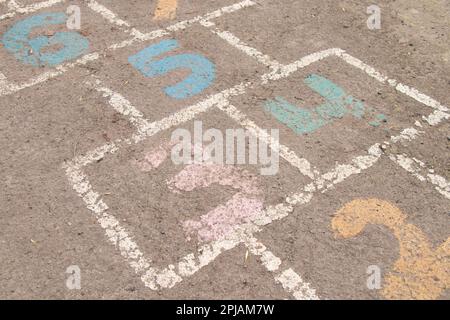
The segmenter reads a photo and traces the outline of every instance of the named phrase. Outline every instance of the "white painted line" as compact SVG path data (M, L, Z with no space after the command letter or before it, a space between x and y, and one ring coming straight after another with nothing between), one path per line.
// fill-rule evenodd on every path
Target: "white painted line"
M427 106L445 113L449 110L449 109L441 104L437 101L427 95L422 93L416 89L401 83L394 79L390 79L372 67L364 63L360 60L350 55L344 51L340 51L337 56L342 58L345 61L351 65L363 71L370 76L382 83L386 82L400 92Z
M234 120L249 131L252 134L260 140L267 144L273 151L279 153L280 156L288 162L294 167L298 169L300 173L312 179L319 173L317 171L312 169L310 164L305 158L300 158L292 151L286 146L281 144L275 143L268 133L262 129L258 126L243 113L234 106L229 104L222 104L218 105L219 109L225 112L230 118ZM275 148L278 144L278 149Z
M117 141L111 142L89 151L85 155L80 155L76 157L70 161L64 163L63 167L71 170L78 171L84 167L91 164L104 158L106 154L113 154L119 150L119 146L124 140L118 139Z
M124 32L132 35L134 38L143 40L144 36L145 35L138 30L130 26L128 22L120 18L113 12L107 8L103 5L94 0L88 0L87 4L90 9L99 14L103 17L109 22L117 26ZM120 44L114 44L107 49L117 49L131 44L130 40L125 40L127 41Z
M182 30L195 23L208 21L214 19L221 17L225 14L229 14L240 10L246 8L256 5L256 2L249 0L244 0L229 6L226 6L202 16L198 16L188 20L180 22L168 27L167 30L174 32Z
M66 0L47 0L49 1L44 1L36 3L26 6L18 6L16 10L18 11L16 12L23 14L27 14L35 12L42 9L51 7L57 4L66 2Z
M102 158L108 153L117 152L122 142L132 143L128 140L118 140L93 151L82 157L77 158L72 162L65 166L67 174L75 190L83 199L87 206L95 215L99 223L104 229L109 239L120 251L122 256L129 261L136 273L141 274L144 282L150 288L165 288L172 287L186 276L190 276L212 261L223 251L234 247L243 240L234 234L231 240L224 240L207 245L200 249L197 255L192 254L187 256L176 266L171 265L162 270L152 268L137 245L114 217L107 213L108 208L98 194L94 192L86 176L80 171L82 167ZM243 94L247 85L240 85L227 92L212 97L205 102L192 106L170 117L151 124L145 123L145 135L143 133L141 124L137 124L141 129L135 137L135 143L158 132L194 118L198 114L207 110L215 105L223 108L228 103L227 98L232 95ZM378 154L372 150L369 155L355 158L350 166L339 166L331 172L322 176L314 185L319 186L324 185L324 181L329 181L325 189L328 189L352 175L357 174L373 165L379 158ZM303 67L332 55L338 55L344 51L340 49L331 49L310 55L266 77L267 81L280 79ZM0 82L0 93L3 94L5 88L19 90L47 80L62 73L80 63L98 58L98 54L92 54L81 59L76 62L59 67L56 71L47 73L28 82L20 86L8 84L4 76ZM287 269L276 278L284 288L299 298L303 298L311 293L300 277L291 269ZM201 21L208 21L225 13L231 12L256 4L252 1L243 1L238 4L220 9L203 17L199 17L176 24L166 30L173 31L182 30L191 24ZM110 98L111 105L118 110L128 114L131 122L137 122L143 118L141 113L125 100L122 100L111 91L103 90ZM258 219L254 225L263 226L286 216L293 210L290 205L280 204L267 209L263 218ZM400 86L398 90L442 112L446 111L446 108L416 91ZM308 185L302 193L296 195L295 200L288 203L299 205L309 202L312 197L312 186ZM259 251L263 262L268 269L275 270L278 262L274 255L265 250ZM168 33L163 30L158 30L145 35L135 30L131 30L134 37L140 41L162 37ZM112 23L127 26L125 21L118 19L111 11L103 11ZM371 69L364 67L366 72L379 80L383 79ZM251 48L242 43L238 42L241 48L251 52ZM39 4L27 7L28 13L37 8ZM262 53L257 52L258 59L265 59ZM46 1L47 6L60 1ZM388 80L390 85L399 85L393 80ZM252 225L245 229L253 230Z
M391 79L381 73L374 68L368 65L339 48L330 49L314 53L304 57L303 58L288 65L282 66L281 69L273 71L272 73L263 76L263 84L264 84L272 80L278 80L288 76L292 73L313 63L324 59L331 56L336 56L341 58L349 64L363 71L371 77L382 83L387 83L399 92L404 94L420 103L432 108L435 109L430 115L422 117L429 125L433 126L437 125L443 121L450 119L449 109L434 99L416 89L401 83L394 79Z
M367 155L360 156L356 157L352 160L350 164L341 165L337 165L334 169L327 173L321 176L316 182L316 187L320 190L325 189L321 191L324 192L331 188L335 185L342 182L352 175L358 174L367 169L371 167L378 161L382 154L382 151L379 144L375 144L369 148Z
M169 35L171 33L166 30L161 29L153 31L149 33L145 34L142 33L137 31L137 32L133 31L136 29L133 29L130 33L134 36L130 39L128 39L121 42L110 45L107 50L112 50L112 51L123 48L128 47L138 42L143 42L148 41Z
M129 29L130 25L128 22L121 19L113 12L101 4L94 0L88 0L87 3L88 7L95 12L99 14L103 17L109 22L119 27L123 28L123 30L129 32Z
M331 56L336 56L344 50L337 48L329 49L313 53L304 57L299 60L287 65L282 66L282 68L274 71L262 77L263 83L264 85L270 81L277 80L288 77L291 74L314 63L324 59Z
M2 15L0 15L0 21L2 21L2 20L14 17L16 14L16 12L8 12Z
M420 92L416 89L410 87L406 85L399 83L395 86L395 87L397 91L401 92L419 102L434 109L438 110L442 112L446 112L449 111L447 107L444 106L432 98Z
M56 70L48 71L21 84L16 84L6 81L0 82L0 96L8 95L44 82L50 79L54 78L63 74L68 70L73 68L76 66L84 65L89 62L98 59L99 57L98 53L93 53L85 55L79 59L74 62L69 62L55 68Z
M246 246L253 255L260 257L261 263L266 269L271 272L275 272L279 270L282 263L281 259L277 257L271 252L269 251L265 245L260 242L252 235L246 235L243 239Z
M105 230L110 242L118 247L122 256L128 261L137 274L142 274L142 279L145 285L153 290L164 288L171 288L181 281L183 277L191 276L199 270L213 261L222 252L233 248L243 242L249 245L253 254L260 255L263 265L270 271L276 271L278 263L275 256L260 246L251 247L251 242L245 242L243 234L253 233L259 231L259 226L263 226L285 217L293 210L292 206L281 203L281 204L267 208L262 215L252 222L241 226L227 239L213 242L199 249L197 254L189 254L176 265L170 265L164 269L158 269L150 266L137 245L130 236L114 217L106 212L108 208L98 193L93 191L89 181L80 168L103 158L106 153L114 153L119 149L113 142L101 148L94 151L65 165L66 171L74 189L85 202L89 210L93 211L100 224ZM309 284L305 283L291 268L276 276L276 280L297 299L318 299L314 291ZM334 179L331 183L337 184L353 174L357 174L375 162L367 163L363 157L356 158L352 163L360 163L360 169L347 172L338 180ZM295 205L308 203L312 198L312 192L307 196L296 195ZM332 176L344 166L340 166L330 174L325 174L324 177Z
M400 141L407 142L411 141L417 138L423 131L418 131L417 129L413 128L406 128L397 136L391 136L391 140L393 143L402 142Z
M311 286L311 285L303 280L300 275L290 268L280 272L279 271L282 261L271 252L267 248L264 244L260 242L252 235L247 235L242 240L251 253L259 257L262 264L269 272L273 273L276 282L281 284L281 285L285 290L293 295L296 300L319 300L315 290Z
M250 7L256 4L255 2L249 0L245 0L229 6L227 6L222 8L204 15L201 15L188 20L178 22L165 28L165 29L154 30L148 33L143 33L135 29L133 29L131 33L134 37L132 38L110 46L109 49L115 50L120 48L127 47L137 42L143 42L148 41L171 34L171 33L187 29L189 27L197 23L205 23L210 20L221 16L225 14L229 14L244 8Z
M0 86L2 83L6 83L7 81L7 80L6 76L2 73L0 71Z
M310 287L308 283L307 283L295 272L291 269L287 269L280 274L280 275L274 279L281 284L286 291L292 293L294 297L298 300L316 300L320 299L316 296L315 290Z
M121 254L129 263L135 271L137 273L141 273L149 267L149 262L145 259L143 254L135 243L122 226L121 228L119 221L113 216L107 213L108 207L103 201L98 193L94 192L91 185L88 180L86 175L81 172L80 170L70 166L66 166L66 173L75 190L83 200L88 208L92 211L99 224L105 231L109 241L117 248L118 248Z
M225 251L231 250L237 246L239 242L237 239L232 239L228 240L224 240L216 241L210 244L205 245L200 248L196 254L189 254L183 258L175 265L169 265L166 269L149 268L141 278L145 285L152 290L157 290L161 288L171 288L183 280L183 277L188 277L193 275L201 269L209 264L216 259L219 255Z
M390 159L408 172L421 181L425 181L429 182L434 185L436 190L445 197L450 200L450 183L443 177L435 173L433 169L430 169L426 167L425 163L415 158L410 158L405 154L390 154L389 157Z
M47 8L48 8L57 4L65 2L67 0L51 0L40 2L26 6L23 6L19 4L15 1L13 0L9 0L7 5L10 11L0 16L0 21L16 16L18 14L29 14L42 9ZM5 2L7 1L2 1Z
M270 67L274 71L281 69L282 65L277 61L259 51L243 42L229 31L222 31L217 28L210 28L210 31L218 36L227 42L234 47L243 52L249 56L265 66ZM200 22L207 27L211 27L212 22L208 21L209 22Z
M435 110L434 112L429 115L425 117L423 117L423 120L427 122L430 126L435 126L442 122L442 121L450 119L450 115L447 113L440 110Z
M143 133L134 134L133 139L135 143L137 143L159 132L170 128L193 119L199 114L202 113L215 106L219 107L228 103L229 97L243 94L245 92L245 88L251 85L251 83L242 83L229 89L224 90L217 94L212 95L197 103L161 120L148 124L144 129L142 127Z
M124 116L129 118L130 123L135 126L140 133L144 133L149 124L140 111L136 108L126 99L118 93L111 90L103 85L101 81L97 79L94 83L87 81L86 84L92 87L97 91L103 94L103 97L109 98L109 103L113 108L117 112Z
M341 58L346 62L351 65L363 71L368 75L374 78L378 81L382 83L385 83L388 79L389 78L385 76L376 70L372 67L366 64L360 60L348 54L344 51L343 50L339 52L337 52L337 56Z
M7 5L9 9L9 10L13 11L17 11L20 7L20 5L14 0L9 0L7 4Z

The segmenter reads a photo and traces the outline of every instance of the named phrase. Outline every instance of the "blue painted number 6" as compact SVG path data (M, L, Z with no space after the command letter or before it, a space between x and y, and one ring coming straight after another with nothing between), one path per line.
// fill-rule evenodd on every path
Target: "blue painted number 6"
M164 40L156 44L149 46L136 54L128 58L129 63L133 65L138 70L146 77L154 77L164 75L174 70L187 68L191 70L191 74L187 78L173 86L166 87L164 91L169 96L176 99L183 99L191 97L200 93L211 85L215 78L215 67L213 63L202 55L196 54L179 54L166 57L155 61L155 57L175 49L179 46L177 40Z
M34 28L44 27L50 25L54 25L65 24L68 18L65 13L45 13L32 16L18 22L7 31L2 38L2 42L5 48L15 56L19 60L26 64L34 66L55 66L67 61L78 57L88 50L89 42L85 37L75 32L57 32L51 36L40 36L30 39L28 37ZM43 48L55 46L60 50L55 51L43 52Z

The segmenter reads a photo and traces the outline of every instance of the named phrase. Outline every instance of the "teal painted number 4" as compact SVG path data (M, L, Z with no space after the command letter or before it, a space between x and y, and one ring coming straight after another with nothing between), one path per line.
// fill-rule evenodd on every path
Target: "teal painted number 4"
M65 13L44 13L42 14L34 15L18 22L9 29L3 36L1 40L5 49L12 53L17 59L25 64L36 66L56 66L62 63L76 58L88 51L89 45L89 41L84 37L75 31L57 32L50 36L39 36L29 39L30 34L36 29L52 25L66 24L68 17ZM50 49L55 48L55 50L45 50L46 48Z
M136 54L128 58L129 63L132 65L146 77L151 77L162 76L176 70L187 69L192 73L182 81L174 85L166 87L164 90L167 95L176 99L185 99L199 94L211 85L215 79L215 65L205 57L199 54L182 54L170 55L163 58L156 57L174 50L179 46L176 40L173 39L169 40L164 40L156 44L149 46Z
M306 85L324 98L326 102L314 108L301 108L291 104L281 97L266 102L264 107L268 111L278 120L286 125L299 135L312 133L325 126L347 115L351 115L358 119L362 119L367 113L373 113L372 109L365 106L363 102L345 93L345 91L330 80L315 74L312 74L305 79ZM368 123L373 126L379 126L387 118L382 114L376 114Z

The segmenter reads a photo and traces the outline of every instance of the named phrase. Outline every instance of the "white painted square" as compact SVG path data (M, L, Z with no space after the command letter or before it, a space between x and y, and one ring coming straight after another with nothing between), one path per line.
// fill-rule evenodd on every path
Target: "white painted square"
M38 67L29 66L15 59L12 53L3 48L2 54L8 59L10 59L12 64L19 66L16 70L24 69L23 73L27 74L26 70L32 70L34 75L26 80L22 80L23 75L18 76L20 80L14 79L8 75L11 65L3 66L0 75L0 96L7 95L46 81L61 75L75 67L80 66L100 58L102 52L114 43L103 45L96 42L91 42L96 39L90 38L90 34L84 35L85 32L95 33L95 29L92 25L88 25L89 30L83 29L83 14L94 15L100 14L88 6L81 2L70 2L67 0L48 0L22 6L19 2L14 2L10 12L4 15L0 15L0 23L7 24L7 29L11 28L15 23L39 13L52 12L59 8L58 12L65 12L67 8L70 4L79 4L81 7L81 18L82 28L79 33L89 40L89 46L96 48L74 59L63 63L54 67L46 67L47 71L39 71ZM120 40L124 41L130 38L130 34L125 30L118 29L114 42ZM98 21L94 19L96 26L103 27L107 26L109 22L100 15ZM98 38L103 41L102 37Z

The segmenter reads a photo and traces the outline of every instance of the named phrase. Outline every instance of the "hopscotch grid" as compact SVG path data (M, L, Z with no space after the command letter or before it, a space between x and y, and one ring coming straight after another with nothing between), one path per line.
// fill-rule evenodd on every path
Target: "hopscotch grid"
M117 144L122 142L121 140L114 143L108 144L83 157L76 160L66 166L66 172L70 180L74 185L76 190L83 199L90 210L93 210L97 217L101 214L106 215L107 206L103 201L100 196L93 191L87 178L81 171L82 167L100 159L108 153L113 153L119 150ZM148 287L155 288L155 282L158 283L162 281L162 283L171 286L176 284L173 279L181 281L175 273L170 268L157 273L154 268L149 268L146 273L142 276L144 281ZM139 257L139 261L131 261L130 263L138 274L147 264L146 259L142 260L140 251L136 252L137 245L131 241L127 241L128 245L119 246L119 248L129 248L129 250L121 251L122 256L126 258L133 257ZM241 94L245 93L245 88L252 84L245 85L241 84L230 90L224 91L235 91L235 94ZM115 110L126 114L132 113L136 114L140 117L142 113L138 113L136 109L131 109L129 105L127 110L120 109L116 104ZM117 231L113 229L108 231L109 235L110 241L117 246ZM227 104L229 95L221 93L227 97L223 101L216 102L216 106L220 108ZM169 276L174 281L166 281L158 280L158 276L164 275ZM98 91L102 91L107 96L112 96L111 92L102 88L98 88ZM141 135L137 141L135 138L135 143L145 138ZM240 243L242 241L234 241L233 247ZM126 234L123 229L119 229L121 234ZM106 220L113 220L112 216L108 216ZM118 221L114 220L113 225L117 225ZM223 248L219 242L217 248ZM126 143L130 143L130 139L126 139ZM125 235L124 239L131 239ZM183 110L176 114L186 112ZM215 258L218 253L212 256ZM97 81L97 85L102 84ZM229 246L232 244L226 242ZM178 116L174 115L175 119ZM269 219L272 216L268 215ZM129 251L133 252L130 255ZM297 278L302 279L298 276Z
M260 256L262 263L268 266L268 271L277 271L272 266L276 265L278 260L271 252L266 249L266 254L255 252L253 247L255 243L243 241L242 233L237 232L241 229L252 234L259 231L261 227L283 218L290 214L295 206L303 205L310 202L315 192L325 192L332 189L337 184L373 166L380 158L382 154L380 144L376 144L369 149L368 154L354 158L349 165L339 165L333 170L321 176L303 188L301 192L286 197L286 201L280 204L266 208L263 214L253 221L238 228L226 239L213 242L202 247L197 256L190 254L181 260L177 266L170 265L165 269L159 270L152 267L124 229L115 221L109 223L118 229L106 229L110 235L109 239L118 246L121 253L129 262L137 274L141 274L141 278L146 286L154 290L172 287L182 280L182 277L193 275L204 266L212 262L223 250L228 250L243 242L255 254ZM110 143L99 149L70 163L65 165L66 172L75 189L83 199L91 211L103 217L108 208L99 195L94 192L87 177L82 172L81 168L102 158L108 153L115 153L121 147L115 143ZM306 299L317 298L312 288L306 283L290 268L279 274L275 272L274 279L296 298ZM307 56L287 66L280 73L262 76L262 82L280 79L311 63L319 61L327 57L345 52L340 49L331 49ZM141 133L137 135L137 139L128 139L117 142L137 143L156 133L141 129ZM395 143L402 140L406 137L410 140L415 139L418 135L408 135L415 128L409 128L396 137L392 137L391 142ZM230 106L228 96L223 100L212 104L200 112L204 112L214 106L223 111ZM236 89L238 94L243 94L251 84L241 85L241 89ZM106 215L106 220L115 219L110 215ZM126 244L117 244L120 238ZM177 124L167 126L163 131ZM187 119L193 119L197 115L193 115ZM152 123L144 126L156 126ZM117 238L116 233L122 236ZM184 116L182 121L187 121ZM176 113L172 117L177 118ZM260 246L265 246L259 242Z
M126 40L110 45L104 49L84 55L73 62L67 62L55 68L20 84L8 81L6 77L0 83L0 97L7 95L13 94L19 91L45 82L50 79L57 77L78 66L84 65L89 61L93 61L98 59L107 52L116 50L131 46L137 42L143 42L152 40L169 35L174 32L184 30L193 25L202 21L207 21L257 4L250 0L244 0L208 13L183 21L174 24L163 29L158 29L147 33L143 33L134 28L127 28L131 25L127 21L120 19L117 14L100 4L94 0L87 0L87 7L104 18L110 23L120 27L121 31L133 35L130 39ZM28 14L47 8L60 3L66 2L68 0L51 0L21 8L21 13Z
M283 65L244 43L227 31L221 31L216 28L211 30L216 35L225 40L231 45L272 69L271 74L263 76L263 83L288 77L292 73L311 63L333 55L340 57L348 63L363 70L368 75L383 83L387 83L392 86L398 91L436 110L427 117L422 117L431 127L449 118L448 109L433 99L419 92L415 89L388 78L340 49L332 49L320 52L319 57L312 55L288 65ZM119 223L113 216L106 214L108 207L99 196L93 190L86 176L82 173L81 168L90 163L79 161L77 166L65 165L67 176L72 178L73 185L78 187L78 192L90 209L97 213L98 220L103 227L112 226L113 234L111 238L115 245L127 250L121 252L126 259L134 259L130 264L135 270L141 272L147 268L143 277L144 283L151 287L155 281L162 287L170 287L176 283L166 282L171 277L180 281L179 276L174 272L175 266L170 266L158 275L155 269L151 268L149 263L144 256L133 243L122 243L130 238L124 229L120 227ZM284 203L277 206L289 210L291 205L307 204L313 196L311 190L328 190L338 183L372 166L377 162L381 155L378 151L379 145L375 145L369 151L369 156L356 157L350 165L337 166L335 172L331 171L305 187L304 191L288 198L286 202L291 204L286 207ZM215 25L210 20L228 12L233 12L234 5L220 9L208 14L177 23L164 29L154 31L144 34L134 28L130 29L127 22L119 18L105 7L94 7L98 3L94 0L88 0L91 9L99 13L91 7L103 10L108 21L121 27L122 31L133 35L132 39L113 45L102 51L118 49L132 44L136 41L146 41L167 35L171 32L182 30L195 23L199 22L203 26L209 28ZM299 285L301 278L291 269L287 269L282 273L275 276L276 281L282 284L283 288L298 298L317 298L307 283ZM99 58L98 52L86 55L74 62L60 66L42 76L28 81L25 86L8 83L6 87L14 92L47 80L61 74L85 61L91 61ZM155 123L150 123L139 114L132 114L131 120L138 129L138 133L134 138L134 143L141 141L149 136L155 129L150 127ZM28 6L24 9L12 1L14 12L19 13L30 13L63 1L65 0L50 0ZM103 152L99 152L96 156L92 155L92 159L100 159L108 153L114 153L119 150L121 143L132 143L132 139L118 140L105 146ZM242 236L236 241L224 240L216 246L208 244L203 247L211 251L217 256L221 250L242 242ZM223 111L230 105L227 99L214 105ZM0 96L4 94L5 77L1 74L0 89ZM249 249L254 247L256 239L252 237L250 242L244 242ZM249 0L238 3L246 7L256 4L255 2ZM184 266L192 266L191 256L185 258ZM277 259L270 251L265 250L267 256ZM185 270L183 275L189 275L194 273ZM198 270L203 266L199 257ZM350 171L341 175L342 168ZM306 288L309 293L305 295L302 291ZM284 217L290 213L283 213L279 218ZM253 133L258 133L258 128L255 124L256 129ZM181 262L177 269L182 270ZM253 250L253 255L260 253ZM104 94L112 94L104 90ZM153 279L146 283L145 279ZM192 119L198 114L193 113ZM331 181L325 186L325 181ZM207 111L211 106L202 111Z

